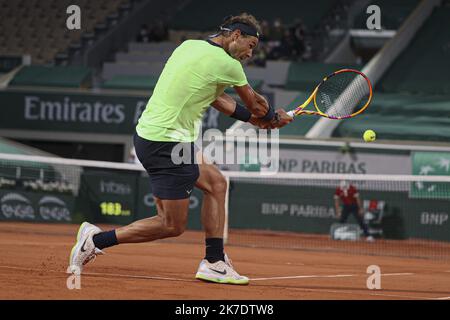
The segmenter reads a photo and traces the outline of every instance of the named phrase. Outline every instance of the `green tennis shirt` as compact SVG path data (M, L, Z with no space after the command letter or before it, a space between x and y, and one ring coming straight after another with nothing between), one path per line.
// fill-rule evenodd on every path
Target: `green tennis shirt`
M182 142L192 142L197 139L203 115L212 102L223 93L227 86L242 86L248 83L244 72L241 63L226 53L224 49L219 46L203 40L187 40L175 49L165 66L159 78L152 95L148 102L144 111L139 119L136 129L139 136L145 139L155 141Z

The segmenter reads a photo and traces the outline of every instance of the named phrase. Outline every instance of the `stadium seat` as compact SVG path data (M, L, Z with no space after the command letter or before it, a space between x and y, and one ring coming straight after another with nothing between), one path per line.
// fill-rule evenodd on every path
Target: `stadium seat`
M381 79L377 89L386 92L406 92L424 94L450 94L450 84L448 80L448 76L446 72L440 72L437 70L450 70L450 33L445 28L450 20L450 8L446 7L437 7L416 35L410 44L394 62L392 66Z
M153 90L156 85L159 76L149 75L115 75L110 79L106 81L102 84L102 88L109 89L121 89L142 90Z
M361 138L362 133L368 128L373 129L377 134L378 139L389 140L393 140L432 141L437 141L448 142L450 138L450 122L449 118L440 118L424 116L408 117L410 116L392 116L388 117L381 115L369 115L362 116L356 121L349 120L340 122L338 127L333 134L334 137L348 137Z
M90 68L73 66L67 67L58 66L56 67L34 66L26 66L19 71L12 80L9 85L12 86L41 86L64 87L87 87L91 86L92 76ZM56 53L52 51L47 54L45 49L44 52L38 54L38 59L44 62L49 61L47 60Z
M178 30L205 31L216 30L218 26L226 15L231 14L238 14L241 12L248 12L254 15L259 19L273 20L274 16L279 17L286 23L292 23L296 18L301 17L306 25L307 29L312 29L319 23L321 19L332 7L338 1L332 0L318 0L305 2L299 1L294 2L287 0L278 0L276 6L276 10L274 13L274 2L269 0L249 1L244 2L237 0L231 0L224 2L217 2L205 0L199 0L190 2L181 10L177 14L173 20L172 25L173 29ZM236 8L240 9L236 13Z
M115 0L77 1L76 4L80 6L81 10L89 8L90 14L83 15L82 25L83 29L79 31L70 31L66 29L66 8L74 2L68 0L30 1L14 1L0 0L0 34L1 54L14 54L18 55L29 54L32 58L32 64L53 64L56 54L60 52L68 51L70 45L75 43L80 44L81 35L86 32L93 33L97 24L106 21L108 16L118 12L119 6L129 2L131 0ZM62 29L71 41L54 41L50 43L46 43L47 52L43 52L35 45L31 43L37 39L54 38L59 38L56 35L61 33ZM22 44L17 43L19 40Z
M365 113L358 117L357 122L352 119L341 121L332 135L336 137L348 137L361 138L363 132L368 128L374 130L377 134L378 139L393 140L436 141L450 141L450 96L436 95L432 96L426 95L396 94L390 94L376 93L372 103Z
M343 68L347 68L360 69L360 66L355 65L343 64L330 64L314 62L304 62L298 63L294 62L290 64L287 80L285 88L291 90L309 91L311 92L315 87L323 78L326 75Z

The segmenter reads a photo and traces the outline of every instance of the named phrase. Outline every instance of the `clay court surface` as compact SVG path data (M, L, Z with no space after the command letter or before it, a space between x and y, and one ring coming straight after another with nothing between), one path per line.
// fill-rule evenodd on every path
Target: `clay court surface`
M201 232L188 231L179 239L171 241L162 241L145 244L128 244L107 249L107 255L99 257L94 263L87 265L81 278L81 290L70 290L66 288L68 256L75 239L78 225L39 224L1 222L0 230L0 299L169 299L173 300L184 299L247 299L295 300L302 299L433 299L450 300L450 264L448 259L418 259L372 255L358 255L328 250L299 250L272 248L258 248L229 244L226 249L237 270L251 279L250 286L219 285L195 280L194 276L204 252L203 240ZM382 269L381 290L368 290L365 284L369 275L366 271L369 265L377 265ZM270 243L272 235L260 235L258 241ZM373 244L359 243L359 248ZM445 245L439 250L449 250ZM109 226L100 226L106 230Z

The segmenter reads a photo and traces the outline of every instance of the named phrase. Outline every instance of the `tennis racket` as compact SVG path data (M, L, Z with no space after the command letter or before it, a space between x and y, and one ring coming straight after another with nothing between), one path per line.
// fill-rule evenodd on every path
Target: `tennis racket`
M350 118L362 113L369 105L372 99L372 86L367 76L358 70L348 69L341 69L325 77L316 87L308 99L301 105L287 113L292 117L305 114L310 115L316 115L332 119L345 119ZM305 110L312 100L314 105L314 110Z

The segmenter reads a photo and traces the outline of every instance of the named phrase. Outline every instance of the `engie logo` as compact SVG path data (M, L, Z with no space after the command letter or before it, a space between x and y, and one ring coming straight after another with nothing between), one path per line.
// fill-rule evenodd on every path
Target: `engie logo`
M66 203L62 200L54 196L44 196L39 202L39 212L43 220L48 220L67 221L71 221L70 211L67 208Z
M12 218L25 219L29 219L34 220L35 218L34 210L32 206L30 201L25 197L17 193L9 193L5 195L0 199L1 209L2 213L7 219Z

